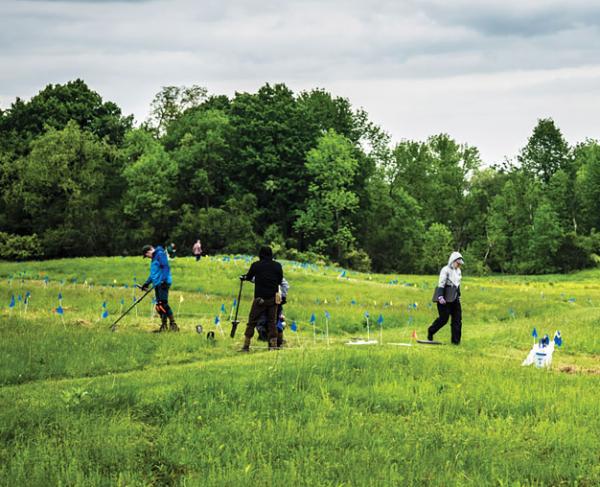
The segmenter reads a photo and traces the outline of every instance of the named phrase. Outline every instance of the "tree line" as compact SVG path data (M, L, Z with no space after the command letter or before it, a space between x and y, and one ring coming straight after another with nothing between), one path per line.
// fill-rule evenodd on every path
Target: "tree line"
M451 250L460 249L471 272L549 273L595 266L600 250L600 145L591 139L570 147L552 119L540 119L517 157L495 166L483 164L477 149L441 133L422 141L405 140L393 145L387 133L370 121L365 111L353 108L349 101L319 89L296 94L283 84L265 84L255 93L236 93L233 97L209 95L204 87L164 87L153 99L149 118L138 126L113 102L105 101L81 80L48 86L26 102L18 98L6 110L0 110L0 258L11 259L137 254L143 243L176 242L182 254L200 237L207 252L254 253L261 243L270 243L278 256L299 260L333 262L359 270L408 273L437 271Z

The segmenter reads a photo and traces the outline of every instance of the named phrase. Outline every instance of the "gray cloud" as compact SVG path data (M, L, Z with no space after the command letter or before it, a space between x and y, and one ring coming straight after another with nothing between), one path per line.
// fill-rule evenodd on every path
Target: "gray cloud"
M216 93L255 89L267 81L284 81L296 90L319 86L339 91L375 115L396 138L427 136L441 127L480 147L489 159L501 158L499 143L511 148L514 144L497 133L511 134L516 124L508 114L533 123L543 107L554 104L571 126L589 126L589 137L600 132L594 118L577 121L561 108L568 98L572 104L586 108L600 102L598 91L591 86L599 79L586 75L600 65L600 6L581 0L572 0L567 10L560 0L487 1L457 0L357 1L277 1L273 0L223 1L164 0L94 1L33 1L1 2L0 17L0 105L6 107L15 96L30 96L47 84L81 77L106 98L114 99L127 112L134 112L139 120L145 117L152 95L165 84L203 84ZM486 115L494 109L506 114L507 127L499 127ZM412 100L419 100L419 113L394 110L396 105L412 107ZM480 128L487 127L494 136L487 136ZM448 96L448 86L453 86L453 96ZM515 106L514 114L505 108Z

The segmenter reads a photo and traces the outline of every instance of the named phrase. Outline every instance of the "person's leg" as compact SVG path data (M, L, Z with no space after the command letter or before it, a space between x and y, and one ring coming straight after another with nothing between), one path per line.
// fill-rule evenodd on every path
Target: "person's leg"
M261 298L255 298L252 303L246 328L244 335L245 339L241 351L249 351L251 340L254 335L255 328L262 314L265 309L264 302Z
M267 325L269 337L269 348L278 348L277 340L278 336L277 327L277 314L278 306L274 299L266 300L267 308L267 319L268 317Z
M168 319L171 331L179 331L179 328L176 323L172 309L168 302L169 288L171 287L167 284L163 284L155 288L157 291L157 310L160 310L161 316L163 323L164 328L166 329L166 320ZM162 326L161 325L161 332L166 330L162 330Z
M462 323L462 312L460 300L456 300L452 305L451 314L452 317L451 322L451 339L452 343L457 345L460 344L461 339Z
M283 324L281 328L280 329L279 324L279 323L282 319L283 313L283 307L280 303L277 307L277 345L280 349L282 347L284 343L283 332Z
M161 325L158 332L162 332L167 331L167 316L166 311L162 305L161 300L162 295L160 290L160 286L157 286L154 288L155 292L155 301L156 299L155 309L160 317L161 321Z
M429 341L433 340L434 335L447 323L450 316L449 304L448 303L444 305L437 303L438 317L432 324L428 329L428 339Z
M196 254L195 257L197 263L200 259L200 255Z

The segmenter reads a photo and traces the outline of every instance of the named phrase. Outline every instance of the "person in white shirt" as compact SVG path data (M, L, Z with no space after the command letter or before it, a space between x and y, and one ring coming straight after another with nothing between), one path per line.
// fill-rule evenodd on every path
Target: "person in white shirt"
M462 313L460 299L460 287L462 276L461 267L464 263L462 256L459 252L452 252L449 259L448 264L441 269L439 277L438 285L434 293L433 301L437 303L438 317L428 329L428 340L432 341L435 335L442 327L446 325L451 316L451 342L456 345L460 344L462 328Z

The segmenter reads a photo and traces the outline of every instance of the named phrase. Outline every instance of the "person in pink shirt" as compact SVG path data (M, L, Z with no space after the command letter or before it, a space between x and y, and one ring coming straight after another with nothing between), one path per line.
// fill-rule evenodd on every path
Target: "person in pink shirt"
M201 259L202 249L201 242L199 238L193 246L192 251L196 259L196 261L199 261Z

